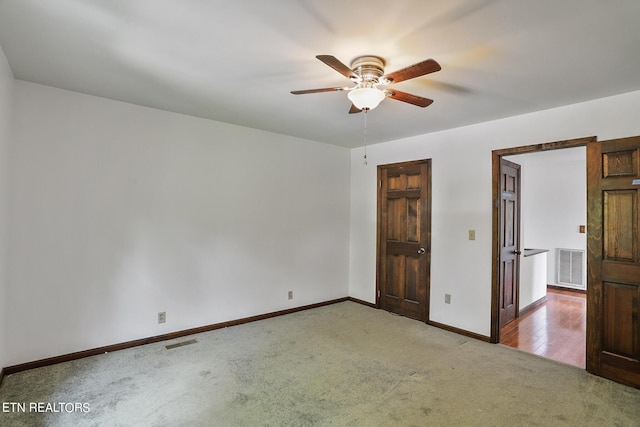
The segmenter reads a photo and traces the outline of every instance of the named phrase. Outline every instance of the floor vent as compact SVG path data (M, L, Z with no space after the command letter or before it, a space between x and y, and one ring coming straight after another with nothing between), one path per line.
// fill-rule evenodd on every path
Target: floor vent
M178 343L173 344L165 346L166 349L168 350L188 345L197 343L197 340L193 339L191 340L185 341Z
M581 288L585 288L584 277L584 267L585 251L576 249L558 249L557 261L558 267L558 284Z

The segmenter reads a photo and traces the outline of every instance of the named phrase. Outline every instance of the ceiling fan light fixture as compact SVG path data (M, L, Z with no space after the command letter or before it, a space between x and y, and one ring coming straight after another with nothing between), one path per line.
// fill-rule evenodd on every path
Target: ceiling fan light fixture
M441 70L440 66L434 59L428 59L385 75L385 60L381 57L370 55L357 57L352 62L350 68L332 55L317 55L316 58L345 77L350 79L356 84L352 88L334 87L291 91L295 95L326 92L347 91L348 97L352 104L348 114L358 113L376 108L385 97L411 104L423 108L432 104L434 100L391 89L379 89L378 86L386 86L429 74Z
M348 92L348 97L351 102L358 108L362 110L370 110L376 108L379 104L385 97L385 95L383 91L374 87L359 87L361 88L356 88Z

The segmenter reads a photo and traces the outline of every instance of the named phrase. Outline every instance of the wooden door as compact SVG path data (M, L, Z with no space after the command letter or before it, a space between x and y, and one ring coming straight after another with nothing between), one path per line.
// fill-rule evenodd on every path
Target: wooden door
M640 259L639 255L640 165L640 136L609 141L588 143L587 150L588 229L587 234L588 266L587 299L587 371L640 388Z
M378 307L408 317L424 321L428 320L429 287L430 271L431 187L431 160L378 166L379 187L378 198L378 259L377 263Z
M499 305L499 323L501 327L514 320L518 315L519 292L520 230L520 165L501 159L500 170L500 225L499 294L500 298Z

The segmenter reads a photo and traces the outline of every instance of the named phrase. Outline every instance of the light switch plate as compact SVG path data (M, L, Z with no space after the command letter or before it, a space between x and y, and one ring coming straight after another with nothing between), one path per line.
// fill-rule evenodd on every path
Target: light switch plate
M468 234L469 238L469 240L475 240L476 238L476 234L475 230L469 230Z

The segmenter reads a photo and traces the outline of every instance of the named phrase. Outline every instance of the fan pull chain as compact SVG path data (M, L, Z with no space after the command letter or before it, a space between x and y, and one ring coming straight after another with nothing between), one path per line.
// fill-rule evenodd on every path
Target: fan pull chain
M364 152L363 165L366 166L367 164L367 116L368 108L364 108L366 109L363 109L364 115Z

